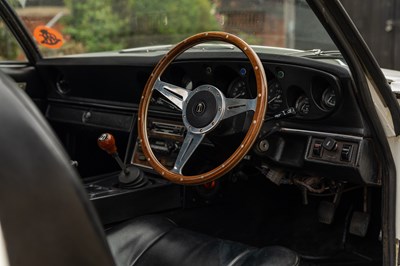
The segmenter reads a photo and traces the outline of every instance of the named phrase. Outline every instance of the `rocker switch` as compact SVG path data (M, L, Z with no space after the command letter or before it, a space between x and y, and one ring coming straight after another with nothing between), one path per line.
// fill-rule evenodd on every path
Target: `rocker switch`
M322 145L326 150L331 151L336 150L337 146L337 141L334 139L330 137L328 137L323 141Z
M341 152L341 157L340 157L342 161L348 161L348 163L351 159L351 158L353 147L351 144L343 144L343 146Z
M312 152L313 156L317 157L321 157L322 153L322 141L316 140L313 145L312 150L313 148Z

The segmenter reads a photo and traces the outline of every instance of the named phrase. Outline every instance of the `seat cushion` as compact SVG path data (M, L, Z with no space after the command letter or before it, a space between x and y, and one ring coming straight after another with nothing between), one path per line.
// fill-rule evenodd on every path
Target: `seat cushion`
M166 218L158 216L144 216L114 228L108 232L107 237L109 244L117 264L122 266L127 265L178 265L187 266L205 265L209 266L218 265L277 265L281 266L290 265L299 265L299 259L296 253L283 247L275 246L260 248L251 247L235 242L220 239L201 234L177 227L175 223Z

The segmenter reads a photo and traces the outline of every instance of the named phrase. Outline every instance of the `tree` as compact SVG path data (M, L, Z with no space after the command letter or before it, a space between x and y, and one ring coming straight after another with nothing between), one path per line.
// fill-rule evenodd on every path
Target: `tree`
M132 46L148 45L152 39L153 44L162 44L174 43L192 34L208 30L218 30L219 26L213 13L213 6L209 0L128 0L130 8L132 11L132 16L130 16L130 24L134 35L130 42Z
M144 25L148 19L159 21L152 26L153 33L170 34L178 33L181 34L188 33L190 34L206 30L212 28L216 29L217 27L216 19L212 13L212 8L211 3L207 0L145 0L130 0L130 6L134 15L133 18L137 22L142 22ZM137 25L139 30L142 25Z
M0 21L0 60L17 60L18 54L21 50L18 44L13 35L9 32L8 28L4 25L2 21Z
M22 57L25 61L25 55L17 41L3 20L0 17L0 60L4 61L9 60L13 61L14 60L20 60ZM9 4L13 7L18 7L21 5L15 0L9 0Z
M113 50L120 49L124 47L123 41L120 37L121 28L122 29L127 26L127 19L119 16L114 11L112 6L113 0L65 0L65 4L70 9L71 16L66 17L64 33L68 35L75 42L79 42L83 44L85 51L90 52Z
M213 7L210 0L121 0L117 1L107 0L65 0L65 4L69 9L71 14L64 21L65 25L64 34L70 37L70 41L82 43L85 51L90 52L113 50L129 47L157 44L167 44L174 43L189 35L206 30L218 29L218 24L212 11Z

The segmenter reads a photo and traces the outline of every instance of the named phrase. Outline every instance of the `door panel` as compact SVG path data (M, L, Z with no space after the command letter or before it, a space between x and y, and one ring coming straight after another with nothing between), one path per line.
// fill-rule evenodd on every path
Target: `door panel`
M35 102L39 106L41 110L45 110L45 98L46 92L44 84L32 62L29 62L25 53L21 46L4 21L0 17L0 71L2 71L16 81L21 89L25 90L27 93Z
M0 63L0 70L9 76L14 80L15 80L20 88L26 91L26 92L43 112L45 111L46 107L46 86L43 81L39 76L37 71L36 71L35 67L31 66L25 65L20 64L16 66L15 65L3 64Z

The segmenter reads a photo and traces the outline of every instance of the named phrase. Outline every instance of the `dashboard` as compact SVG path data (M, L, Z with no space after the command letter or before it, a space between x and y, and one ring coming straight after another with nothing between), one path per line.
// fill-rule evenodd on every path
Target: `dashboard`
M272 168L303 175L324 177L357 183L380 184L371 134L358 107L357 98L353 91L353 83L348 69L335 62L328 63L317 60L288 56L264 54L260 56L263 63L268 83L268 107L264 124L253 148L243 163L258 167L265 164ZM137 132L136 115L142 91L151 72L159 57L144 57L103 59L89 64L87 59L74 60L67 64L54 61L38 67L47 71L55 72L52 89L50 93L46 115L50 122L63 125L72 124L90 132L86 128L112 129L126 136L126 156L128 161L141 167L147 171L152 171L141 152L140 143L136 142ZM163 81L192 90L203 84L215 85L227 98L254 98L256 89L253 71L249 63L240 55L222 52L208 55L186 53L172 64L161 77ZM149 111L149 132L151 145L155 154L167 168L171 168L182 143L185 133L180 112L155 91ZM228 155L240 142L246 125L246 117L241 117L218 129L203 141L200 153L191 164L195 169L200 159L211 165L226 156L215 151L225 150ZM297 114L289 116L278 116L292 107ZM82 141L79 148L89 145ZM60 85L69 87L60 91ZM88 169L93 161L88 161Z

